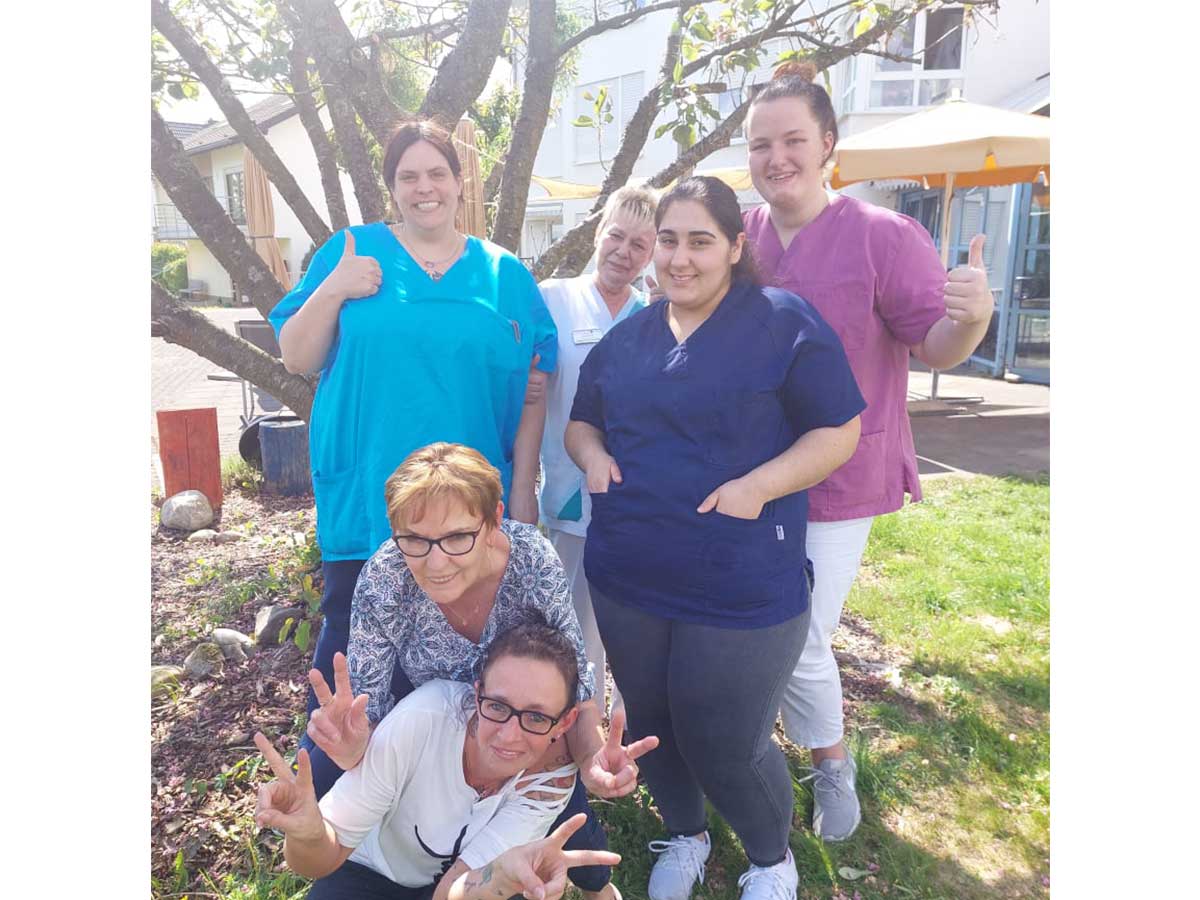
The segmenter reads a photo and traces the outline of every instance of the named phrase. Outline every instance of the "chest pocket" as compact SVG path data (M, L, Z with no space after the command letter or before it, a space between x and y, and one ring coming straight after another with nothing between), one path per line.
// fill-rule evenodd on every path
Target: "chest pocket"
M838 336L847 352L859 350L865 345L871 320L874 315L874 285L865 281L842 281L844 282L805 284L802 288L796 284L790 284L787 288L810 302Z
M782 431L786 423L776 386L765 372L726 373L727 380L690 380L679 385L675 395L676 412L684 429L699 447L706 461L713 466L743 471L729 474L734 478L778 454Z

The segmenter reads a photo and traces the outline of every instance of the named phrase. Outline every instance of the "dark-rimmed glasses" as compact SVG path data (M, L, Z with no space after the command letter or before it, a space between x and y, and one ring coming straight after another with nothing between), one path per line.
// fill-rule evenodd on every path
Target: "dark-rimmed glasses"
M537 735L545 735L558 723L567 710L556 717L534 710L518 710L501 700L479 694L477 701L480 714L487 720L500 724L505 723L514 716L518 716L518 724L522 730Z
M431 552L434 545L438 546L445 555L452 556L462 556L472 551L478 535L486 523L486 520L475 531L454 533L435 539L409 534L393 534L391 538L401 553L410 558L418 558L426 556Z

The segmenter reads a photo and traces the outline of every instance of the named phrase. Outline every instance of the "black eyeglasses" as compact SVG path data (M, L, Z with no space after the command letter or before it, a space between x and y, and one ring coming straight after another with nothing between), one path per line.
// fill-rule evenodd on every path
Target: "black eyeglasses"
M566 710L557 717L553 717L539 711L531 710L518 710L501 700L478 695L477 702L480 713L484 718L496 723L503 724L514 716L518 717L519 726L526 732L538 735L545 735L557 724Z
M435 539L409 534L393 534L392 539L397 547L406 557L417 558L427 556L436 544L446 555L453 556L465 555L473 549L478 535L487 522L483 522L474 532L463 532L451 534Z

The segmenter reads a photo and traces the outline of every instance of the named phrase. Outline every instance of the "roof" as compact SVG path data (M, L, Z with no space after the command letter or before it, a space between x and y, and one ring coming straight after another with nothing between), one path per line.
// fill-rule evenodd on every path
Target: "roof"
M167 122L168 129L175 138L182 142L184 142L194 134L212 124L211 120L207 123Z
M242 142L232 125L226 122L218 122L202 127L188 138L181 138L185 151L191 155ZM293 102L289 94L277 94L246 108L247 113L259 128L263 130L298 113L298 109Z

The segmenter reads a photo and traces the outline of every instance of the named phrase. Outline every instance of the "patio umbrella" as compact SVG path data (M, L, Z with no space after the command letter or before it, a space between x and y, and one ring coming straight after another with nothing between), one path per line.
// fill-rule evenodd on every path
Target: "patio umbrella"
M291 289L291 281L282 257L277 239L274 234L275 226L270 185L264 170L249 149L244 149L244 198L247 232L252 245L286 291Z
M969 102L955 96L944 103L841 140L837 146L831 185L835 188L866 180L907 179L943 188L940 247L943 266L949 268L950 205L955 187L995 186L1035 181L1041 172L1049 180L1050 150L1050 119L1046 116L1026 114ZM932 399L936 399L937 371L933 372Z
M456 219L456 226L461 232L481 238L486 238L484 209L482 192L483 188L475 136L475 126L470 119L464 118L459 120L454 132L454 144L462 167L463 189L463 205Z

